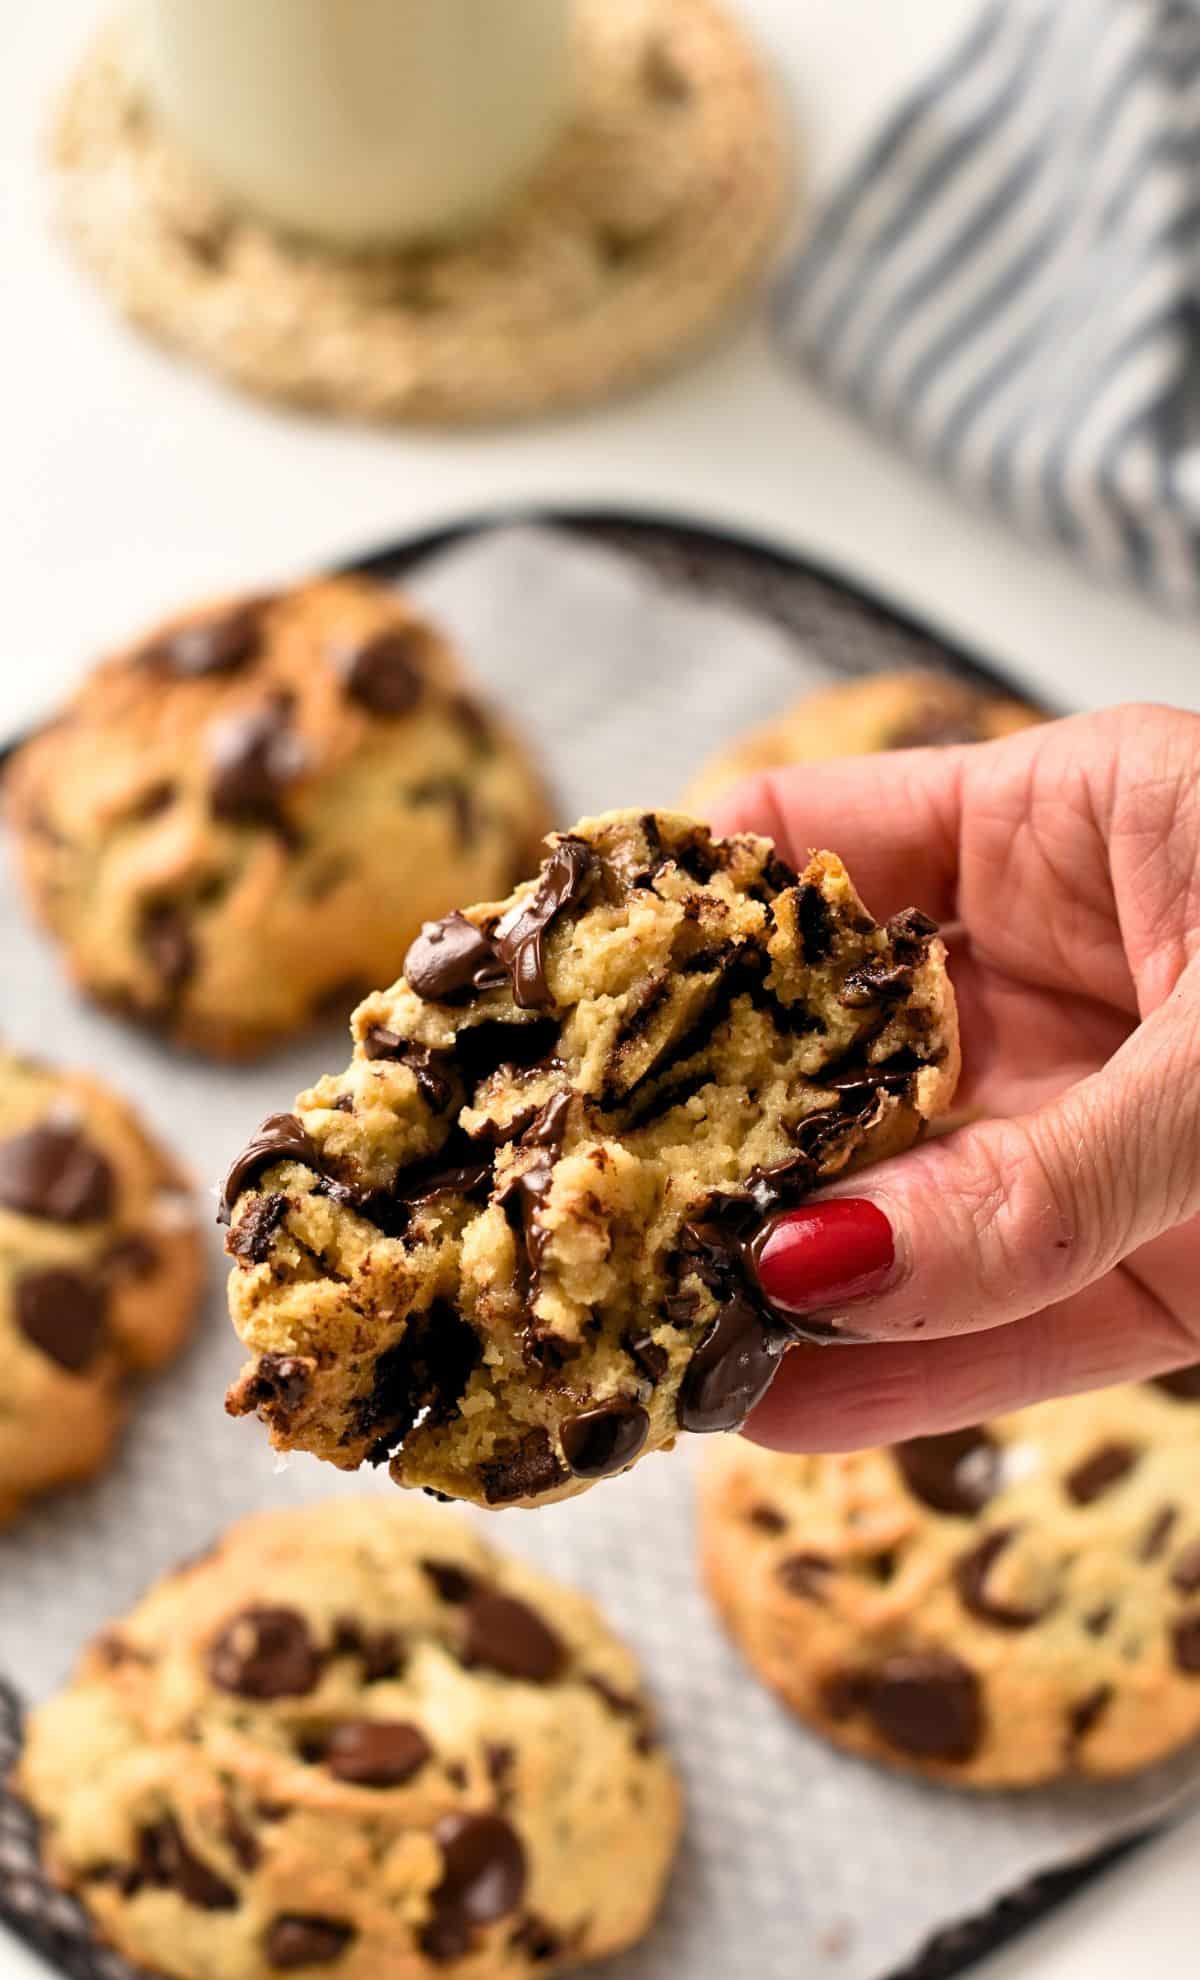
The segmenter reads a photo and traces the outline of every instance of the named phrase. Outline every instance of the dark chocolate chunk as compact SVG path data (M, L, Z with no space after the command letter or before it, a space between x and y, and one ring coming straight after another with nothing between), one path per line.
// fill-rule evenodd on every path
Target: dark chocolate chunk
M982 1425L953 1432L911 1439L892 1448L892 1456L910 1492L925 1505L942 1514L968 1517L979 1512L995 1493L1001 1481L1001 1453L993 1437Z
M832 914L819 888L810 883L798 889L796 907L797 926L800 934L803 959L806 964L815 965L827 960L833 949L835 932Z
M104 1220L112 1214L116 1199L115 1177L109 1162L77 1129L44 1123L0 1141L0 1206L27 1216L67 1225Z
M98 1356L106 1342L107 1293L102 1285L63 1267L23 1273L16 1282L13 1295L16 1324L25 1339L60 1366L72 1373L81 1373Z
M218 1688L245 1697L263 1699L306 1695L317 1685L323 1661L302 1614L292 1608L256 1606L237 1613L214 1639L208 1653L208 1667L211 1680Z
M1200 1402L1200 1362L1153 1378L1155 1386L1177 1401Z
M828 1577L833 1571L833 1562L826 1556L814 1551L801 1551L785 1557L778 1564L775 1571L777 1578L788 1592L802 1598L824 1604L827 1598L826 1589Z
M181 990L194 975L198 959L190 915L181 903L168 901L149 902L141 914L138 930L138 943L166 990L176 992Z
M486 1502L490 1505L509 1504L517 1500L534 1497L554 1489L566 1481L568 1474L560 1462L544 1428L527 1432L515 1446L499 1449L492 1458L481 1462L480 1469Z
M259 649L264 614L272 600L263 596L244 600L199 622L182 625L146 644L137 655L138 662L186 679L235 672L253 658Z
M786 1531L788 1523L786 1517L774 1508L761 1503L751 1508L747 1516L750 1524L760 1531L772 1536L776 1536Z
M515 1748L507 1744L487 1743L484 1749L484 1759L489 1779L499 1796L504 1797L508 1795L516 1762Z
M476 1585L476 1576L457 1564L423 1558L419 1565L434 1587L440 1599L452 1605L461 1605L468 1600Z
M371 1392L357 1405L356 1434L376 1439L369 1461L383 1463L423 1415L431 1425L447 1420L454 1412L480 1355L480 1343L471 1326L446 1302L435 1302L429 1309L409 1316L402 1337L376 1359Z
M562 1673L568 1656L562 1641L527 1603L483 1585L475 1587L464 1610L466 1630L462 1661L468 1666L486 1668L521 1681L540 1684L552 1682Z
M885 932L899 959L907 963L916 963L924 958L931 938L938 933L937 923L916 907L910 907L896 913L886 922Z
M432 1834L442 1854L442 1878L432 1896L432 1918L421 1943L432 1958L444 1960L459 1957L469 1948L474 1928L488 1925L518 1909L523 1899L527 1877L525 1854L520 1838L507 1820L495 1813L448 1813L436 1825Z
M678 1412L681 1428L698 1434L738 1429L770 1386L790 1336L772 1331L747 1297L737 1291L728 1298L689 1363L680 1390Z
M436 922L426 922L405 956L404 975L409 986L422 1000L450 1002L468 992L482 992L509 985L508 968L498 959L492 941L457 910Z
M274 1919L267 1932L264 1947L267 1963L278 1971L330 1964L339 1958L355 1937L354 1927L346 1923L322 1917L282 1913Z
M519 1009L545 1008L553 1004L544 969L544 939L558 914L579 902L600 869L595 852L581 840L564 836L544 863L536 889L527 899L509 910L497 925L493 939L496 953L511 973L513 998Z
M639 1371L651 1385L656 1385L666 1373L669 1365L669 1355L667 1349L655 1341L649 1330L625 1333L621 1344ZM668 1318L675 1322L677 1316L671 1310L673 1306L681 1308L686 1305L689 1309L684 1323L694 1317L699 1302L695 1295L671 1296L664 1303Z
M428 1763L433 1751L429 1741L418 1727L407 1722L362 1719L343 1721L333 1730L324 1746L323 1759L325 1766L340 1780L365 1787L386 1788L406 1784Z
M405 1064L412 1070L420 1096L434 1112L447 1110L453 1096L453 1070L455 1062L453 1052L435 1050L407 1040L383 1026L371 1026L363 1038L364 1056L371 1061L387 1060Z
M226 1251L248 1267L266 1263L271 1255L273 1237L287 1215L288 1199L284 1194L277 1193L259 1198L251 1205L227 1238Z
M1070 1472L1063 1483L1069 1496L1077 1506L1091 1504L1126 1477L1138 1463L1139 1453L1133 1446L1118 1442L1112 1442L1099 1448Z
M388 628L337 655L336 663L340 668L346 695L377 716L393 718L409 714L421 698L424 682L419 663L429 643L429 635L422 625Z
M1138 1548L1138 1559L1148 1563L1160 1558L1178 1521L1179 1509L1172 1505L1165 1505L1158 1513L1148 1528Z
M913 979L912 965L890 959L885 953L859 964L847 972L838 995L838 1003L850 1010L866 1009L877 1003L897 1000L909 992Z
M1083 1626L1090 1635L1097 1638L1103 1637L1107 1633L1116 1613L1116 1606L1111 1603L1107 1603L1083 1615Z
M820 1701L823 1711L836 1723L842 1723L867 1707L871 1693L871 1677L866 1671L836 1670L826 1674L820 1685Z
M1177 1666L1184 1674L1200 1676L1200 1612L1181 1619L1172 1630L1172 1647Z
M333 1647L335 1653L353 1655L362 1661L366 1683L376 1683L396 1677L403 1670L405 1661L404 1646L396 1632L388 1630L369 1631L352 1618L342 1617L336 1623Z
M227 1808L221 1831L240 1868L251 1873L261 1861L262 1851L257 1839L233 1808Z
M911 1652L892 1655L871 1676L866 1708L879 1734L896 1749L919 1758L957 1764L967 1763L978 1749L983 1729L983 1709L978 1677L957 1658L945 1652Z
M278 1416L286 1416L300 1407L306 1399L309 1391L313 1364L305 1358L266 1353L259 1357L252 1379L245 1389L246 1410L266 1408Z
M547 1101L521 1136L519 1146L535 1148L540 1152L531 1163L505 1181L495 1200L503 1203L513 1198L519 1204L527 1253L534 1272L539 1270L548 1236L537 1215L550 1193L554 1166L564 1144L571 1095L567 1092L560 1092Z
M964 1607L978 1619L999 1628L1019 1630L1031 1627L1044 1618L1057 1603L1052 1595L1039 1609L1004 1603L989 1597L988 1580L992 1567L1016 1535L1018 1528L1004 1527L987 1534L977 1545L959 1558L953 1569L955 1584Z
M177 1823L170 1817L141 1831L138 1844L138 1871L144 1883L177 1891L187 1903L204 1910L229 1910L238 1905L238 1893L190 1850Z
M566 1419L560 1433L562 1448L571 1471L577 1476L597 1479L615 1474L632 1463L644 1445L649 1432L650 1422L647 1412L640 1404L628 1400L616 1399Z
M1173 1564L1170 1578L1172 1587L1178 1592L1186 1596L1200 1592L1200 1542L1194 1542L1182 1551Z
M320 1161L315 1144L298 1118L294 1114L281 1113L268 1116L247 1146L231 1165L223 1184L219 1221L228 1225L237 1198L248 1188L254 1185L265 1170L283 1161L296 1161L320 1173Z
M1071 1708L1068 1722L1070 1743L1073 1747L1083 1741L1099 1721L1112 1699L1113 1689L1111 1685L1102 1684L1087 1694Z
M280 698L255 712L238 716L216 727L210 737L210 750L213 772L210 787L210 806L214 817L229 823L267 826L291 837L291 829L281 808L283 794L308 766L308 753L301 737L292 729L289 704Z

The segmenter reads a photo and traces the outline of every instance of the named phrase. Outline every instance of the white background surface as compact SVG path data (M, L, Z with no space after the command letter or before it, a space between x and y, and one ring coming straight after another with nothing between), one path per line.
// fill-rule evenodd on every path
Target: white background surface
M890 454L780 368L755 324L694 367L624 406L512 432L442 438L357 430L258 409L179 367L120 326L48 239L34 155L48 96L98 7L95 0L44 0L41 6L3 6L0 22L0 269L0 500L4 613L0 649L0 736L51 699L93 649L191 593L245 581L255 585L470 509L525 499L662 507L744 526L840 562L989 652L1046 694L1084 707L1139 694L1200 708L1200 638L1195 624L1170 624L1131 598L1098 590L1052 555L1017 542ZM934 58L973 9L974 0L741 0L777 64L803 133L808 183L819 191L849 160L903 83ZM1099 1886L1059 1920L979 1972L983 1980L1123 1980L1135 1969L1166 1977L1196 1971L1195 1897L1200 1821ZM42 1970L0 1941L1 1980L26 1980Z

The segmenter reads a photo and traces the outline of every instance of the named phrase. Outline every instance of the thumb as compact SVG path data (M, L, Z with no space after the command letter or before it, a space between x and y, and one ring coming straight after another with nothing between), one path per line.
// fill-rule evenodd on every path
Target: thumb
M1200 1004L1188 973L1170 998L1127 1041L1104 1068L1032 1113L966 1127L878 1167L772 1222L755 1244L759 1282L770 1303L791 1314L819 1314L850 1336L878 1340L920 1338L994 1327L1025 1317L1081 1291L1139 1248L1200 1211Z

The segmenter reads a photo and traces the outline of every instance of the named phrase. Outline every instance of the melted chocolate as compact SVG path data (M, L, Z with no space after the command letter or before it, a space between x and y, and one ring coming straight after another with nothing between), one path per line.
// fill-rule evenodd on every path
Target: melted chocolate
M233 1162L223 1184L218 1222L228 1224L238 1197L256 1182L265 1169L284 1161L296 1161L320 1174L320 1159L315 1145L300 1120L293 1114L281 1113L268 1116L242 1153Z
M511 909L496 926L494 944L496 953L511 974L513 999L520 1009L549 1008L553 1002L545 975L544 939L558 914L578 903L599 872L599 862L593 850L581 840L567 837L560 840L543 866L537 886L531 896Z

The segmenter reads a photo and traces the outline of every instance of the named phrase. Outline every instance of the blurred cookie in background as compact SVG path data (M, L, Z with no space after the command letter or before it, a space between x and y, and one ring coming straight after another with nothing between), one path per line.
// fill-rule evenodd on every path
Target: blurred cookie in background
M973 1429L849 1455L783 1456L731 1438L713 1453L700 1488L703 1566L710 1593L731 1633L758 1674L791 1708L832 1741L865 1757L973 1788L1030 1786L1068 1775L1107 1777L1129 1773L1187 1744L1200 1732L1200 1369L1147 1384L1043 1403Z
M423 1506L345 1500L250 1518L234 1527L208 1557L164 1580L87 1651L72 1685L32 1715L17 1784L39 1817L49 1871L82 1899L106 1939L138 1966L185 1980L262 1980L284 1969L335 1966L341 1980L467 1972L484 1980L558 1973L634 1944L655 1913L680 1833L680 1794L634 1660L590 1602L495 1552L472 1530Z
M473 696L448 642L398 594L362 580L344 578L200 608L170 620L94 670L62 714L18 753L7 775L8 811L30 900L57 940L77 984L97 1001L155 1026L178 1043L222 1056L248 1056L328 1015L344 1015L365 989L396 974L421 923L464 898L502 894L530 863L547 822L541 785L520 743Z
M180 1347L193 1321L202 1278L202 1251L194 1206L181 1173L143 1130L131 1110L102 1084L75 1073L63 1073L0 1049L0 1341L5 1375L0 1403L0 1522L11 1517L33 1495L86 1478L104 1464L124 1419L133 1378L164 1363Z
M751 773L798 763L892 750L994 740L1045 720L1047 716L1030 705L933 670L878 673L804 697L713 756L692 781L681 802L701 816L715 799Z

